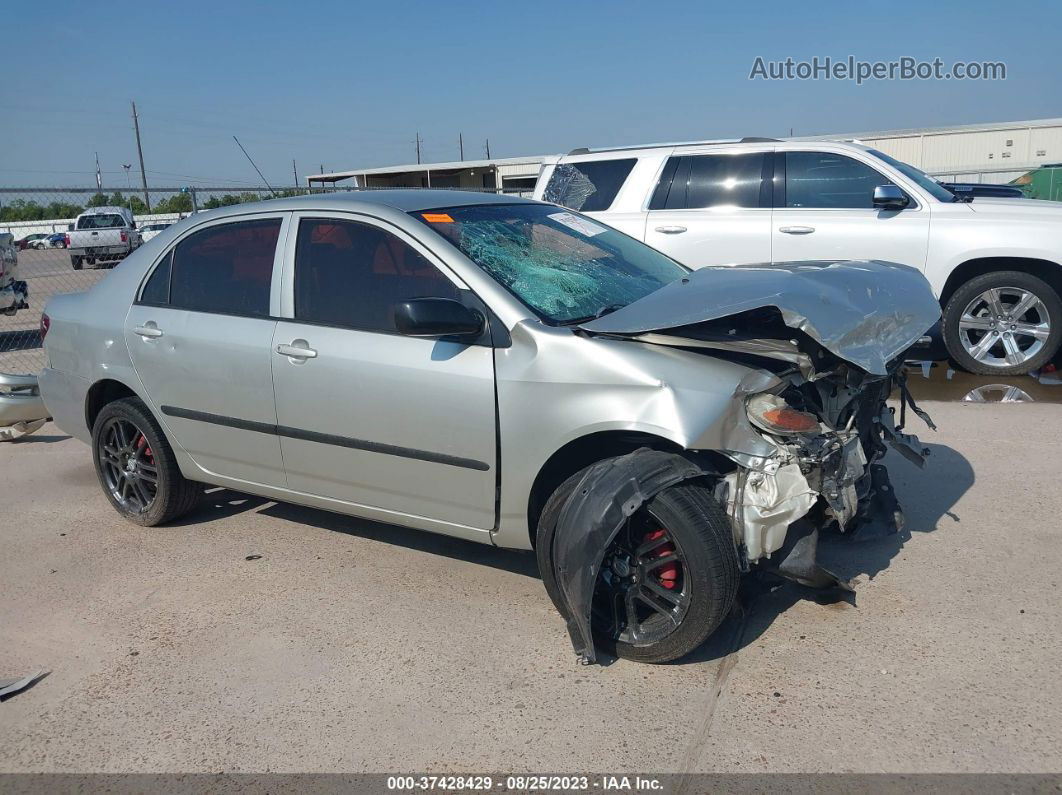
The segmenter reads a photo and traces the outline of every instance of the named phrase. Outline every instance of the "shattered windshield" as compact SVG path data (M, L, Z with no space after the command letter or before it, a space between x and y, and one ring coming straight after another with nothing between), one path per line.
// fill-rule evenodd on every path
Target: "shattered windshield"
M412 213L417 218L446 238L483 270L549 323L569 324L588 320L629 304L686 275L688 271L673 260L630 237L580 215L550 205L536 204L467 206Z

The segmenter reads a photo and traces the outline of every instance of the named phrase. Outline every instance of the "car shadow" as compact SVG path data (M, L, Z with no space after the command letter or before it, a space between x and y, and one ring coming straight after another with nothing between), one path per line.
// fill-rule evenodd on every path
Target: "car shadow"
M46 444L59 442L67 440L72 437L68 435L39 435L31 434L26 436L20 437L11 441L12 444L19 445L38 443Z
M272 517L329 531L380 541L418 551L491 567L534 578L539 577L534 555L527 552L504 549L415 529L361 519L310 507L280 502L219 487L207 489L195 510L167 525L174 528L215 521L246 512L253 511Z
M755 571L743 578L736 605L719 629L699 648L674 664L685 664L718 660L753 643L770 627L774 620L800 601L808 600L842 609L858 608L858 587L883 571L918 534L934 532L943 524L961 524L961 518L952 509L958 500L975 482L975 473L968 460L957 451L944 445L928 444L931 453L925 468L921 469L896 454L890 454L885 460L906 520L904 529L890 533L876 530L846 534L825 531L819 535L818 562L843 580L855 580L857 591L853 593L839 590L820 591L802 586L765 571Z
M892 561L917 534L934 532L941 523L961 523L961 519L951 508L974 483L975 474L968 460L954 449L943 445L928 444L931 454L925 470L892 453L885 459L906 519L906 527L898 532L820 533L817 561L844 580L867 581L889 567ZM366 520L314 508L279 502L222 488L208 489L196 510L169 525L175 527L214 521L249 511L337 533L380 541L417 551L494 568L540 580L534 553L504 549L415 529ZM799 601L809 600L847 610L857 606L858 593L813 590L788 581L768 572L757 570L742 578L738 599L730 615L701 647L671 664L701 663L718 660L756 641L775 620ZM602 664L613 662L608 655L602 655ZM563 622L558 615L558 627L563 629Z
M335 532L374 540L418 551L490 567L533 578L539 577L534 554L525 551L505 549L420 530L366 520L289 503L272 503L258 512L272 517Z

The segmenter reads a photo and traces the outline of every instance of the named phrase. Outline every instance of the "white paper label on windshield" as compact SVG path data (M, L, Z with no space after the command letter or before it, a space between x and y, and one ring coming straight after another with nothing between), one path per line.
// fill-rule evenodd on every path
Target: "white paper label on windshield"
M559 212L548 215L547 217L575 231L587 236L594 236L607 231L606 228L584 218L579 217L569 212Z

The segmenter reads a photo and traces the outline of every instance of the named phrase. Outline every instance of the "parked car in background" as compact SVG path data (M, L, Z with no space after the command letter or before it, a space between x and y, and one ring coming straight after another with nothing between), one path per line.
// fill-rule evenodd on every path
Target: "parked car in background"
M20 250L24 250L28 248L37 248L33 244L38 241L47 239L50 236L49 233L32 233L24 236L17 241L17 248Z
M140 231L143 243L148 241L170 226L170 223L150 223L140 227Z
M54 248L66 248L66 233L57 233L50 235L47 239L47 247Z
M1040 368L1059 352L1062 334L1062 204L1028 199L978 197L973 203L962 199L919 170L871 148L854 143L747 140L598 150L579 149L544 164L534 197L558 202L620 229L691 267L792 261L870 258L907 264L924 272L943 308L942 336L949 355L964 369L981 374L1021 374Z
M943 186L960 198L967 197L975 198L979 197L1010 198L1025 198L1024 192L1018 187L1012 185L981 183L957 183L941 182Z
M66 246L69 250L72 267L77 270L84 266L103 262L120 260L138 248L142 244L141 233L137 230L132 212L125 207L98 207L87 210L78 217L66 235Z
M901 373L904 351L939 318L939 307L921 273L907 266L863 261L692 271L636 240L562 207L511 197L434 189L301 196L226 208L195 216L134 255L88 293L52 296L45 308L47 365L40 376L45 403L59 427L90 445L101 487L118 514L139 525L165 524L192 509L204 483L510 548L536 549L546 588L566 620L577 654L592 661L596 643L624 657L653 663L677 658L699 645L729 613L742 571L771 554L781 573L813 587L846 586L814 562L818 527L880 522L895 530L902 518L881 459L888 443L921 461L922 446L898 431L885 402ZM815 530L782 553L789 526L805 515Z
M0 313L7 315L13 315L20 309L28 307L28 287L26 282L19 279L18 258L18 245L10 233L0 232Z

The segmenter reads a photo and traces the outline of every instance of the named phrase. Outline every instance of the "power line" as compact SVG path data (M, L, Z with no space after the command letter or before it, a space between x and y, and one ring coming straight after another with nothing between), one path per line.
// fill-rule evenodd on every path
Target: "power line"
M234 134L232 137L251 164L255 169L273 196L276 197L277 193L273 190L264 176L237 138Z

